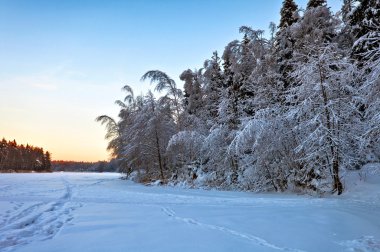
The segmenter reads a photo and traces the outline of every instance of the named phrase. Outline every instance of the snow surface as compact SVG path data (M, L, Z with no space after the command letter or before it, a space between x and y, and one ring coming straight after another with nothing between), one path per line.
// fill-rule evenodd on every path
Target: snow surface
M358 173L349 174L345 183L352 183L346 195L323 198L286 194L256 194L244 192L234 192L212 191L155 186L149 187L119 179L121 174L101 173L6 174L0 174L0 251L30 252L59 251L181 251L364 251L380 251L380 182L378 174L367 173L361 176L364 180L360 181Z

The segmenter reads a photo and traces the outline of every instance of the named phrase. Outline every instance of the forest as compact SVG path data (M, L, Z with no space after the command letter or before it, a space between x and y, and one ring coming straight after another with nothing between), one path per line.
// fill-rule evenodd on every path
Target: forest
M51 162L52 168L53 171L74 172L117 172L118 170L119 165L117 160L113 159L109 161L86 162L59 160L55 160Z
M16 141L7 141L4 137L0 143L0 172L51 172L51 155L48 151L44 152L43 148L32 146L27 144L26 146L22 145L18 145Z
M279 25L270 22L268 36L261 30L246 26L240 27L241 38L227 44L222 54L214 51L199 69L185 69L179 76L184 83L182 90L175 81L163 71L153 70L146 72L141 79L155 84L155 91L163 94L157 99L150 90L145 95L135 96L130 86L123 86L124 98L115 102L120 108L118 118L112 118L104 114L96 119L107 127L108 148L119 162L121 171L144 183L158 180L162 183L185 184L195 187L256 191L284 191L305 192L318 194L331 193L341 194L344 190L344 173L349 170L360 169L365 163L380 162L380 0L344 0L341 11L332 14L325 0L309 0L305 10L300 10L294 0L283 0Z

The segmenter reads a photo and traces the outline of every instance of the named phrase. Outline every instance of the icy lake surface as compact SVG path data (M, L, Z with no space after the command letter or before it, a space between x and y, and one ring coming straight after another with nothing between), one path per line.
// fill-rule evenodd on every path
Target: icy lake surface
M0 174L0 251L35 252L68 251L181 251L316 251L380 251L380 191L379 180L363 182L355 185L355 190L349 191L344 195L324 198L286 194L258 194L243 192L229 192L198 190L168 187L149 187L120 179L120 174L101 173L54 173L50 174Z

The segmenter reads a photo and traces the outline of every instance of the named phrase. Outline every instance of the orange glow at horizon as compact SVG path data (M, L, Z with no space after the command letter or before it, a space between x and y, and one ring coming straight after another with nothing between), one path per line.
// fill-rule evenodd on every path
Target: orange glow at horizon
M103 141L91 142L92 143L85 142L81 143L75 142L70 143L72 139L66 138L66 141L64 135L59 136L56 138L49 138L39 135L41 134L28 135L24 135L20 132L15 131L14 133L8 134L4 134L4 132L1 132L1 139L4 138L9 141L15 140L19 144L27 145L27 144L42 148L46 151L49 151L51 154L52 160L77 161L90 162L102 161L110 159L110 155L106 151L107 142Z
M15 140L19 144L27 144L42 148L52 154L52 160L84 161L93 162L106 160L110 160L110 154L106 151L107 145L107 141L103 138L106 132L104 127L95 121L95 118L105 110L111 111L112 109L99 102L99 105L89 108L75 102L72 102L67 105L55 97L53 93L42 98L37 95L30 102L26 102L21 96L16 98L3 96L5 97L0 102L0 139L4 138L9 141ZM108 98L104 103L109 102ZM17 100L23 100L22 102Z

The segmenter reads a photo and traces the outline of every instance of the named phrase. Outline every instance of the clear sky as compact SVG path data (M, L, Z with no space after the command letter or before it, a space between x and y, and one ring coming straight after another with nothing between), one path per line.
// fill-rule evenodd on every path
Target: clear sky
M148 70L158 69L166 72L182 85L177 76L185 69L201 68L204 60L211 57L213 51L222 52L225 45L232 40L242 38L237 29L243 25L266 30L271 21L278 23L282 0L113 0L98 1L94 0L0 0L0 138L4 137L9 140L17 139L18 143L37 145L52 152L53 159L92 161L109 159L104 138L105 129L93 120L99 115L106 114L117 117L118 107L113 104L114 100L124 98L120 88L126 84L131 85L138 94L145 92L150 88L149 83L140 83L140 77ZM329 0L329 5L334 12L340 8L341 0ZM300 7L305 7L307 0L295 0Z

